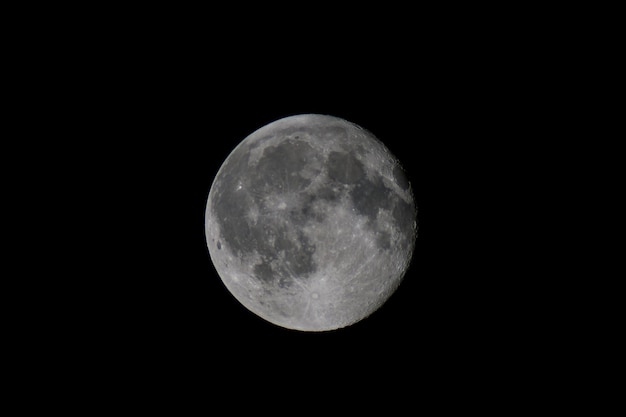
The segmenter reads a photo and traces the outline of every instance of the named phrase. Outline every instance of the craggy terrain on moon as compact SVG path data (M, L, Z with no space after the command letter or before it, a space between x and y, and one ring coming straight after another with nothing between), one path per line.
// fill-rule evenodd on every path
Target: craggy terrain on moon
M416 211L410 185L398 161L371 133L342 119L320 115L302 115L288 117L269 124L250 135L230 154L214 180L207 203L206 224L207 241L212 260L225 285L244 306L272 323L292 329L317 331L344 327L362 319L382 305L398 286L410 262L416 236Z

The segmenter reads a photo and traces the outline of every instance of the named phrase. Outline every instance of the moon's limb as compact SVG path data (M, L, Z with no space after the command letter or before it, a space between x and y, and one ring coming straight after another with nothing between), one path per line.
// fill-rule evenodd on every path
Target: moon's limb
M262 127L239 144L222 165L210 190L206 213L206 234L210 255L222 280L231 293L251 311L274 324L293 329L315 331L336 329L352 324L366 317L382 305L398 286L410 262L416 236L416 210L410 185L399 163L381 142L370 133L342 119L320 115L302 115L284 118Z

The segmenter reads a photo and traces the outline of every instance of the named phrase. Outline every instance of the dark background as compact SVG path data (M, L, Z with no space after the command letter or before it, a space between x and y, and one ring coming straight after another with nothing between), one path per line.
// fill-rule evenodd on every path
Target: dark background
M105 273L100 283L107 297L102 301L99 286L94 296L105 303L99 322L106 330L104 343L124 358L145 366L147 372L191 373L222 366L243 372L295 375L303 371L324 374L324 369L345 371L351 378L371 378L371 372L385 376L427 377L435 385L449 373L470 379L494 364L506 363L519 348L519 312L511 309L519 299L519 264L506 262L514 249L501 238L508 220L510 178L499 168L512 162L514 132L505 139L500 132L511 115L499 92L485 86L486 75L457 70L464 62L419 59L419 48L408 47L400 57L362 59L322 53L314 59L282 62L265 70L265 61L237 63L245 68L209 70L207 60L180 63L181 68L166 65L154 73L146 67L131 79L112 83L113 92L124 89L96 119L102 122L101 145L107 149L102 182L110 209L103 232L111 244L101 259ZM403 162L413 187L418 210L418 239L413 261L400 288L378 312L349 328L319 334L290 331L265 322L241 306L223 286L212 265L205 242L203 221L206 201L213 178L226 157L241 140L260 127L279 118L300 113L323 113L345 118L373 132ZM344 64L355 58L358 63Z
M556 75L523 57L530 52L521 32L505 31L506 21L485 28L446 13L432 19L394 12L393 18L381 16L344 25L346 17L322 20L330 26L258 25L246 32L204 21L134 15L128 20L82 21L53 38L38 38L39 66L33 66L32 85L41 99L36 102L49 116L41 122L57 139L43 147L65 155L58 167L67 203L54 208L61 225L57 235L69 236L59 265L71 265L63 279L45 286L56 293L54 314L42 319L49 336L45 343L59 348L77 370L77 379L102 375L132 392L164 390L194 397L208 391L220 397L222 390L284 392L324 392L329 399L349 388L410 400L416 393L435 402L451 393L466 402L479 395L507 395L510 382L533 371L536 357L545 355L544 337L553 330L539 319L545 289L530 262L547 255L533 246L533 215L544 191L528 188L537 160L527 161L528 153L541 157L546 133L537 128L550 114L551 92L537 99L539 80ZM322 113L344 118L371 131L402 161L412 185L418 209L418 238L413 260L401 286L385 305L368 318L344 329L317 334L283 329L262 320L239 304L224 287L211 263L204 235L204 212L210 186L223 161L240 141L260 127L282 117L302 113ZM393 24L376 25L380 18Z

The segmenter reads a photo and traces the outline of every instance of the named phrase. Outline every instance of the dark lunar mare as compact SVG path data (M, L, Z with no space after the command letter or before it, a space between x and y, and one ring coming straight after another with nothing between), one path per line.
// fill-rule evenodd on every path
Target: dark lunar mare
M359 214L367 217L370 224L374 223L378 214L379 209L390 209L394 201L398 199L393 193L383 182L381 176L376 176L372 181L364 177L356 182L350 194L353 205Z
M310 218L305 212L310 206L297 207L284 213L276 213L266 204L277 194L289 193L306 195L303 190L310 184L311 180L300 175L305 164L315 174L317 164L313 163L319 157L310 145L292 140L287 140L276 146L270 146L265 149L257 164L249 165L249 148L244 146L238 148L224 166L220 175L221 186L216 195L213 208L218 218L224 240L238 257L256 254L261 258L254 267L255 277L267 283L272 283L284 287L290 286L293 277L306 278L317 270L313 257L316 248L301 231L304 225ZM256 207L260 217L256 222L249 218L250 207Z
M384 183L382 175L376 172L371 180L365 174L365 169L362 163L354 154L347 152L330 152L328 160L328 172L330 180L339 184L350 186L349 196L356 211L367 218L367 226L375 232L377 246L384 250L389 249L392 244L400 244L404 249L412 243L413 235L408 231L412 230L415 214L415 207L401 199L397 194ZM391 210L395 225L408 238L402 238L400 242L391 242L391 235L385 231L377 230L376 221L380 209ZM396 165L393 171L394 179L401 189L407 190L410 185L401 167Z
M328 167L328 174L330 179L343 184L352 184L365 176L365 171L363 165L353 154L345 152L338 152L334 151L329 154L327 163Z
M403 168L398 164L396 164L393 170L393 174L395 181L401 189L405 190L409 190L410 185L409 181Z
M307 143L291 140L287 140L276 146L272 146L265 149L261 158L258 163L254 168L254 173L249 178L251 188L261 193L275 193L277 185L283 191L295 192L300 191L310 184L311 179L302 177L300 174L302 168L308 163L316 158L315 152Z

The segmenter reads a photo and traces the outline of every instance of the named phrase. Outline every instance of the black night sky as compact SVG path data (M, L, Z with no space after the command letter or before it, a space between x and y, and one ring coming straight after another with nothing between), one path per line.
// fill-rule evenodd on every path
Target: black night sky
M387 70L351 73L333 67L304 72L288 69L268 75L250 66L232 76L226 68L208 73L194 62L151 78L137 74L138 82L124 84L132 93L112 107L101 143L111 148L109 168L117 178L112 209L125 221L115 225L114 239L121 241L109 287L120 308L102 319L119 327L114 339L127 340L139 356L176 357L188 366L206 366L212 360L245 358L260 367L269 358L283 358L290 364L306 359L315 368L327 360L361 366L357 356L373 362L381 361L389 372L399 368L431 373L453 366L475 366L464 361L467 355L498 355L493 344L508 343L505 336L510 317L500 313L511 295L505 280L517 271L503 267L503 247L498 247L499 228L492 223L502 218L507 184L494 170L492 143L497 143L495 118L503 116L498 104L485 102L485 90L473 81L467 85L449 68L432 67L406 59L389 65ZM342 117L370 130L403 162L412 185L418 209L418 240L411 266L399 289L380 310L361 322L341 330L315 334L287 330L263 321L240 305L223 286L212 265L205 242L203 222L206 199L215 174L232 149L251 132L278 118L301 113L320 113Z
M525 223L510 213L522 203L513 192L521 187L516 168L519 153L531 145L523 100L531 83L512 69L503 45L485 45L481 36L470 38L431 26L426 30L407 22L383 39L373 34L336 39L308 36L287 45L282 34L274 38L247 36L226 43L220 30L178 23L173 31L159 30L89 39L78 59L74 49L54 54L54 59L78 62L72 73L59 73L68 83L56 83L50 92L68 101L65 117L74 121L66 133L79 143L67 147L77 155L76 169L67 174L80 197L81 236L86 237L77 257L85 267L80 279L66 288L73 307L67 309L66 334L81 341L80 353L88 364L96 358L101 371L136 379L148 385L177 380L190 391L211 381L237 387L274 375L290 386L317 374L329 384L391 384L404 377L433 395L444 397L451 381L470 385L486 373L496 381L506 369L525 365L526 319L534 313L521 300L535 282L514 255L533 252L531 248L511 244L510 234L524 235ZM212 264L204 237L204 211L211 183L224 160L239 142L261 126L283 117L303 113L317 113L338 116L368 129L402 161L412 186L418 210L418 239L412 263L400 287L376 313L350 327L329 332L307 333L280 328L247 311L224 287Z

